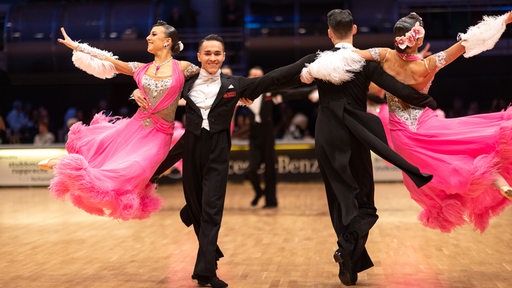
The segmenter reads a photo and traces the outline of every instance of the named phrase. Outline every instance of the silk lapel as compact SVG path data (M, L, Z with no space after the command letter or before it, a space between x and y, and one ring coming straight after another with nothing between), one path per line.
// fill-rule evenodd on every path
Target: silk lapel
M226 79L222 73L221 75L221 86L215 100L214 101L212 105L212 108L216 106L222 99L224 94L225 94L228 89L230 83L231 83L227 78Z
M188 105L198 112L200 113L200 108L190 99L189 95L191 88L192 90L193 85L198 78L199 75L197 74L186 81L183 88L182 94L182 98L186 100L187 105Z

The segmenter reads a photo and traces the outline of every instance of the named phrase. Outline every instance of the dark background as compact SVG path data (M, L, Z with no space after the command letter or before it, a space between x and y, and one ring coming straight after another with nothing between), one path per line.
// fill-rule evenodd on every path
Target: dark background
M457 32L465 32L468 26L476 24L485 15L500 15L512 9L511 1L376 1L364 0L342 1L312 0L258 0L234 1L234 7L230 8L227 0L195 1L178 0L130 1L0 1L0 114L5 118L14 100L20 100L35 109L43 105L51 115L50 128L56 135L63 125L64 113L70 106L82 110L87 117L99 109L100 101L106 101L107 109L119 114L122 108L134 112L136 105L126 100L136 86L131 78L123 75L107 80L98 79L79 70L71 62L71 51L57 43L56 38L61 37L59 29L63 25L72 38L112 52L124 61L152 62L152 56L146 50L145 38L153 23L161 19L176 27L185 46L185 50L175 57L198 64L195 55L199 39L210 33L217 33L226 39L227 61L237 75L246 75L249 68L256 65L261 66L267 71L293 62L306 54L331 47L326 31L325 14L333 8L351 9L359 29L354 45L359 48L392 47L391 29L396 20L412 11L421 15L425 23L427 40L432 43L431 52L438 52L455 43ZM437 100L440 108L446 112L452 109L455 101L460 98L466 109L472 101L478 103L481 112L491 112L493 100L500 99L509 104L512 99L512 29L509 27L495 49L469 59L461 57L438 73L430 92Z

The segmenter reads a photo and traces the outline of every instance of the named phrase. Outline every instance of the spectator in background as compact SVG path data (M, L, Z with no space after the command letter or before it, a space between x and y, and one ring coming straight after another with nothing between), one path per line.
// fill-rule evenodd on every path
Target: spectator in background
M17 99L13 104L11 111L7 115L6 120L11 132L11 143L17 143L24 142L28 132L33 126L33 124L23 109L23 103Z
M48 124L49 123L43 120L44 121L40 121L38 125L39 129L39 133L35 135L33 143L36 146L45 146L53 144L55 141L55 137L53 133L49 131Z
M280 139L284 138L284 137L288 130L291 124L291 122L295 113L294 111L288 103L284 102L282 102L278 107L279 109L278 114L278 118L274 126L276 138Z
M481 113L480 111L480 107L478 102L474 100L469 103L469 106L467 110L467 115L473 115Z
M67 142L68 138L68 133L71 127L72 126L76 123L80 121L79 118L72 117L67 120L65 124L66 126L66 131L67 131L65 135L64 136L64 142Z
M464 106L464 102L460 97L456 97L453 99L452 106L448 111L447 115L445 116L448 118L453 118L465 116L467 115L467 112Z
M7 132L7 128L4 121L3 117L0 114L0 144L8 144L9 142Z
M509 105L507 101L506 102L505 97L497 97L493 99L490 106L489 112L497 112L505 110Z
M235 113L234 120L234 124L232 130L232 139L246 140L249 138L250 130L250 120L249 113L250 113L247 107L239 106L238 106Z
M309 120L307 116L301 112L297 112L293 117L291 121L290 125L283 138L286 139L298 140L307 139L312 139L311 134L308 128L309 124Z
M260 95L248 106L249 112L250 127L249 134L249 165L245 173L245 177L249 180L255 192L255 196L251 202L251 206L256 206L262 196L265 196L265 204L262 208L276 208L278 205L276 194L276 187L277 177L276 166L275 140L273 116L274 100L271 92L267 92ZM249 70L248 78L262 77L264 74L263 68L256 66ZM259 172L262 164L264 164L263 177L263 186Z
M230 66L226 65L223 65L221 68L221 73L228 75L233 75L233 72Z

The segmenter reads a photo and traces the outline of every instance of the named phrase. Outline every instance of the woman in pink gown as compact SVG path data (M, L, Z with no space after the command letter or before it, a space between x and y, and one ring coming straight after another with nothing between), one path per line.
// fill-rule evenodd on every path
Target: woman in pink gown
M71 202L80 209L92 214L125 220L146 218L161 207L163 201L155 193L156 185L149 181L154 172L177 139L172 133L181 135L182 131L174 131L175 125L174 118L185 76L198 72L198 67L186 61L178 61L172 58L173 53L177 53L183 49L176 30L165 22L159 21L152 29L147 39L148 45L147 51L155 55L155 60L149 63L127 62L120 61L110 53L73 41L62 28L63 38L58 41L73 49L73 61L76 66L100 78L110 78L118 73L132 75L147 102L147 109L140 108L131 118L125 118L106 116L101 113L96 114L89 126L79 122L71 126L66 145L68 154L59 159L49 159L39 164L42 169L54 169L54 174L49 189L57 198L64 198L67 194Z
M418 218L425 226L445 232L450 232L455 228L469 223L482 233L488 227L490 219L512 203L512 144L512 107L500 112L456 118L447 118L439 117L439 113L430 109L412 106L387 93L389 116L388 125L392 147L403 157L426 173L433 174L433 181L418 189L407 176L403 175L404 183L413 198L423 209ZM377 48L357 52L365 59L379 61L385 70L399 80L427 94L436 72L462 55L469 57L492 48L504 31L508 23L512 22L512 12L498 17L486 17L477 25L472 27L464 34L460 34L461 40L446 50L424 58L417 52L423 43L424 32L422 19L414 12L401 19L395 24L394 31L396 38L395 49Z

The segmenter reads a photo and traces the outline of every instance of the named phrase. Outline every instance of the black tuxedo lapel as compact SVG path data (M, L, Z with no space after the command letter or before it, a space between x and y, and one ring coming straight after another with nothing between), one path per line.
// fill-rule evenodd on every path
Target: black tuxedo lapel
M198 78L199 74L197 74L187 80L185 82L182 92L183 97L182 98L188 97L188 95L193 86L193 85Z
M187 105L195 110L199 113L200 113L200 108L190 99L189 94L195 82L198 78L199 74L197 74L192 77L185 82L183 89L181 93L183 99L184 98L186 101Z
M228 88L231 83L232 82L225 78L221 76L221 85L218 93L213 103L212 104L212 109L221 101Z

